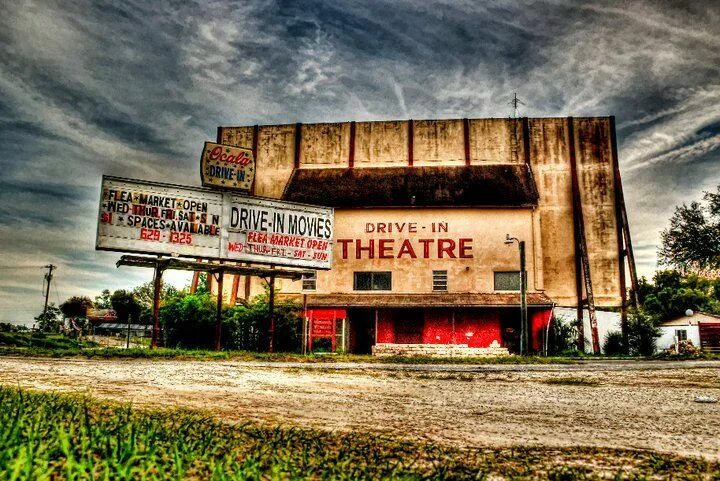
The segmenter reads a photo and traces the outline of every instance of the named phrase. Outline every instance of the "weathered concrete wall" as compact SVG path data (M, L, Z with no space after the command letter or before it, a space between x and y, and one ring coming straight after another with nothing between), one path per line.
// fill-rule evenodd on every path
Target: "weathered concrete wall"
M533 288L542 289L560 305L573 306L577 303L570 148L574 147L593 287L597 306L620 306L618 246L616 236L615 197L609 117L572 119L572 139L568 118L437 120L414 120L411 128L408 121L360 122L355 124L354 143L350 123L301 125L300 142L296 143L297 125L260 126L257 142L257 174L254 194L280 199L297 161L299 168L348 167L351 163L355 168L395 166L414 165L449 165L529 162L539 191L539 205L523 234L532 246L528 253L534 260L530 278ZM332 283L334 293L352 289L346 274L353 270L372 270L377 268L374 262L345 263L336 255L333 273L320 273L318 289L322 292ZM221 142L246 147L253 145L253 127L226 127L219 130ZM377 211L359 211L337 212L338 236L357 228L345 224L351 220L361 223L382 217ZM489 225L498 231L493 233L480 228L467 234L482 242L490 235L504 235L516 213L509 208ZM394 264L400 278L416 270L420 273L432 270L432 264L421 262L412 267ZM485 210L446 209L441 212L452 217L461 212L469 219L482 218L490 213ZM492 287L485 281L472 284L459 283L471 292L492 292ZM424 292L419 284L400 284L404 292ZM409 211L397 210L387 217L400 221L407 218ZM261 292L260 281L252 280L252 294ZM420 209L414 211L425 221ZM283 289L296 290L297 284ZM240 296L245 292L242 281ZM471 263L473 270L481 267ZM490 250L491 257L499 253Z
M414 166L465 165L465 152L462 120L421 120L414 122L413 128L414 132L413 150Z
M302 126L302 138L299 161L301 168L315 168L346 167L348 162L350 142L350 123L323 123L321 124L310 124Z
M404 121L389 121L385 122L356 122L355 154L354 165L358 167L379 167L402 166L408 165L408 123Z
M519 271L518 245L508 245L504 243L506 233L511 233L518 238L527 239L529 289L535 290L534 277L535 262L530 254L532 250L532 209L379 209L335 210L335 242L333 250L333 270L317 272L317 293L336 293L353 292L353 273L360 271L392 271L392 293L432 293L432 270L448 270L448 292L462 292L481 293L494 292L494 271ZM300 282L278 281L284 293L299 292ZM437 252L441 239L444 246L452 249L448 252ZM380 222L385 232L367 232L369 225L376 231ZM468 248L461 258L460 245L462 239L468 239L462 245ZM447 231L439 232L441 222L447 226ZM367 250L373 242L373 259ZM362 249L358 258L358 241ZM402 248L407 239L410 247ZM389 234L387 226L392 226L393 232ZM407 232L411 225L415 232ZM425 254L425 242L428 250Z
M523 133L520 119L496 119L470 119L469 124L469 139L471 164L496 163L514 163L523 162L524 156Z
M615 192L609 119L583 118L573 119L574 125L574 136L580 192L591 273L596 304L602 306L619 305L619 290L618 283L619 275L618 248L616 235L617 229L615 210Z
M544 286L549 296L561 305L576 305L575 261L572 188L569 159L567 119L529 119L529 134L530 156L533 173L539 194L538 211L541 233L542 258Z

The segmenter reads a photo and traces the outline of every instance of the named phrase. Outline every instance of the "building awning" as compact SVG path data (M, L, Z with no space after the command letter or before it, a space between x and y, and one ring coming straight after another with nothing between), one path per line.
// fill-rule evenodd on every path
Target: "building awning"
M538 194L531 170L526 164L419 167L295 169L284 193L285 200L339 208L416 206L421 207L455 206L478 207L520 207L537 205Z
M411 307L418 308L449 307L520 307L520 293L449 293L427 294L354 294L307 294L307 307L386 308L406 308ZM527 305L533 307L552 307L553 301L543 293L527 293Z

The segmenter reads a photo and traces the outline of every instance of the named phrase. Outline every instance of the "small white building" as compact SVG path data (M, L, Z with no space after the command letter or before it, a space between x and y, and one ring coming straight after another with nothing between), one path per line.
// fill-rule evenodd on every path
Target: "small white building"
M659 326L661 334L656 343L656 352L661 352L675 347L676 341L690 341L695 346L707 350L720 350L720 316L713 315L699 312L669 320L664 322Z

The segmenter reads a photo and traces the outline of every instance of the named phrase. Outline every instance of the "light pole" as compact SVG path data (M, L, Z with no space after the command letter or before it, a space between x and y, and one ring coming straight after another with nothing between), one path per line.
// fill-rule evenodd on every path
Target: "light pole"
M520 302L521 318L520 322L521 326L520 347L520 354L523 355L528 353L529 349L529 331L527 309L527 278L526 267L525 242L506 234L505 244L510 245L515 242L517 242L519 247L520 265Z

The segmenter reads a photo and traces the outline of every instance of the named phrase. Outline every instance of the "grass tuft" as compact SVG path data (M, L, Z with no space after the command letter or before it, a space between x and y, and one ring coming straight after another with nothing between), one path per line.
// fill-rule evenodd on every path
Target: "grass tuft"
M573 377L564 377L562 378L553 378L541 381L541 382L545 384L556 385L579 386L583 386L596 387L601 385L600 381L595 380Z
M710 480L720 469L720 465L698 458L686 458L643 451L584 448L562 448L462 449L389 438L369 433L336 433L293 427L269 427L249 423L237 425L223 423L201 413L185 410L136 410L128 405L98 401L75 395L41 393L0 387L0 480L88 480L95 479L132 480L136 479L155 480L184 479L191 480L330 479L343 480L384 479L430 480L453 479L548 479L561 481L607 479L608 473L617 473L614 479L669 479Z

